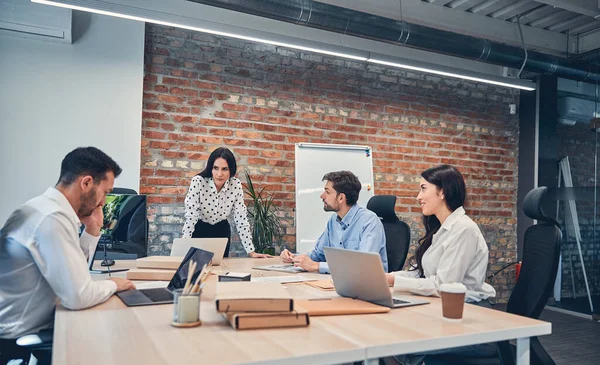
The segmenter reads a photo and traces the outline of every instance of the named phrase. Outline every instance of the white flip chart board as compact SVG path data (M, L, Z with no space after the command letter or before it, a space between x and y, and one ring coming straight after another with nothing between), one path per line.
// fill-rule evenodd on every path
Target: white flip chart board
M359 179L362 185L359 197L358 204L365 207L368 201L374 194L372 151L370 146L304 143L296 143L295 148L296 207L296 252L306 253L313 249L316 241L325 229L328 220L334 212L325 212L320 196L324 190L325 183L321 180L325 174L334 171L348 170L354 173Z

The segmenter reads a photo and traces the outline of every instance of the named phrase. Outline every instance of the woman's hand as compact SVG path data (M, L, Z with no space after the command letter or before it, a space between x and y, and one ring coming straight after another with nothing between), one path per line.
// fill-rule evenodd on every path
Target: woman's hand
M254 258L273 258L274 256L267 254L262 254L254 252L251 252L249 255L249 257Z
M388 286L393 287L395 282L395 275L391 273L385 273L388 284Z
M293 259L294 255L287 249L285 249L281 252L280 256L283 262L286 263L293 263Z

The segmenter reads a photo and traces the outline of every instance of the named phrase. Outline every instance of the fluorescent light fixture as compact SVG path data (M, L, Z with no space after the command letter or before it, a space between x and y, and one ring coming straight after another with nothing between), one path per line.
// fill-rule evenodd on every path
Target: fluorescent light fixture
M371 54L371 58L368 59L367 62L400 68L443 76L463 79L478 82L519 89L529 91L535 90L535 84L531 81L515 79L510 79L497 76L483 75L465 70L449 67L423 62L414 61L380 54Z
M463 79L506 87L530 91L535 90L535 84L526 80L511 79L503 77L484 74L456 68L449 67L364 51L351 48L297 38L284 35L244 28L170 13L163 11L144 9L144 1L128 1L140 5L136 7L106 1L90 0L30 0L36 3L66 8L139 21L175 27L254 42L263 43L322 54L406 69L443 76Z
M122 18L180 28L249 41L296 49L328 55L362 61L366 61L369 56L369 52L351 49L349 48L295 38L277 34L262 32L260 36L252 36L256 31L244 28L239 28L239 33L233 33L230 31L220 30L224 25L217 23L212 23L210 28L200 26L188 25L184 23L176 23L150 18L131 15L89 7L71 4L75 2L67 1L31 0L32 2L42 4L66 8Z

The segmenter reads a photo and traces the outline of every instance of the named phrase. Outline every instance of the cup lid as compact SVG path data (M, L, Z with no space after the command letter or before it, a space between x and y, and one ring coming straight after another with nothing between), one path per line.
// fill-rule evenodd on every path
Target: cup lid
M445 283L440 285L439 290L444 292L451 293L465 293L467 289L466 286L461 283Z

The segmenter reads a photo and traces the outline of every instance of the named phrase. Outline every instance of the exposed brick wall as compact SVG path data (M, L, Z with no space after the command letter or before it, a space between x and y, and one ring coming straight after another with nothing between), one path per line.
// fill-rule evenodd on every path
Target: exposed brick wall
M590 130L588 123L578 123L573 126L567 126L559 125L557 129L559 158L568 157L574 187L594 187L596 179L594 168L596 154L600 152L596 144L596 134ZM600 246L598 229L594 232L594 205L593 196L589 196L589 200L580 200L576 201L577 216L581 235L581 246L588 280L592 294L600 294L600 288L597 284L600 280L600 271L598 265ZM563 206L560 211L559 220L563 228L562 265L562 297L572 297L573 293L577 296L587 296L582 267L575 238L572 233L568 234L565 223L566 215ZM596 224L600 227L600 216L596 216ZM572 278L575 282L575 290L573 291ZM573 270L571 270L571 261L572 260Z
M239 173L247 170L273 193L282 209L282 220L287 229L283 246L294 247L293 209L295 205L294 166L294 143L301 142L363 144L372 146L376 193L398 195L397 214L412 227L413 246L423 232L416 198L420 171L444 163L455 165L463 172L467 181L469 197L467 211L480 226L490 247L490 271L516 258L516 212L518 119L508 114L507 104L516 100L507 89L372 65L260 44L252 43L148 24L146 34L145 80L144 87L141 191L150 195L149 202L151 253L167 254L173 238L180 236L183 220L183 202L191 177L202 169L211 150L222 145L231 148L238 158ZM493 283L505 300L513 279L509 275L499 275ZM243 252L239 243L232 248L235 255Z

